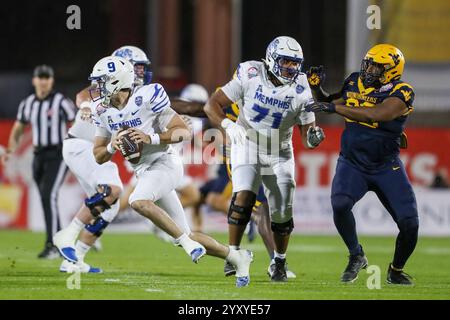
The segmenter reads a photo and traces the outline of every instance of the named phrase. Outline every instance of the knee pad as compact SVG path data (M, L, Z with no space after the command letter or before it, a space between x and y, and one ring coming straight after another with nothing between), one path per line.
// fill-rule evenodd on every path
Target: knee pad
M251 214L253 210L253 206L255 202L256 198L256 195L252 194L251 204L250 204L246 206L239 206L235 204L235 200L238 193L234 193L232 197L230 207L228 213L228 224L239 225L247 225L250 220ZM233 211L234 212L238 213L241 217L237 218L232 217L232 216Z
M89 224L85 226L85 229L94 235L98 237L99 237L102 235L103 231L109 224L110 223L102 218L103 217L98 216L92 224Z
M271 222L271 228L273 232L278 234L282 236L285 236L290 235L293 230L294 226L293 218L292 218L286 222L282 223Z
M331 200L331 202L334 215L335 214L343 212L343 213L351 211L354 205L354 202L352 198L346 195L342 194L338 194L336 195L332 195Z
M110 195L112 191L110 186L105 184L100 184L97 189L98 191L97 193L90 197L85 199L85 205L90 209L91 213L94 217L98 217L102 212L108 209L110 209L110 204L108 204L104 199ZM116 203L117 199L112 203L112 204Z

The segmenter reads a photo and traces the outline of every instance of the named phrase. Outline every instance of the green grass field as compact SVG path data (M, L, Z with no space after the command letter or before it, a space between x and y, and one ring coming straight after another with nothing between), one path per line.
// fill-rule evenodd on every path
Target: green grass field
M36 258L43 241L43 234L17 231L0 231L0 299L450 299L450 238L421 238L415 253L408 264L406 271L416 278L416 285L412 287L389 286L385 282L386 270L391 258L394 242L393 237L365 237L361 240L371 265L378 265L381 269L381 289L368 290L366 280L370 275L363 271L356 283L349 285L339 284L339 277L346 263L346 251L340 239L334 236L294 236L291 241L288 259L290 268L297 273L298 278L286 283L271 283L267 275L268 257L259 238L253 243L244 245L255 252L255 260L251 267L251 287L237 289L234 285L234 278L225 278L222 273L223 264L221 260L209 257L203 258L198 265L193 264L182 250L146 234L105 234L103 238L104 251L90 253L85 260L93 265L102 267L105 272L99 275L82 275L80 290L70 290L65 286L68 275L58 272L59 260L43 261ZM221 242L226 240L226 235L216 235Z

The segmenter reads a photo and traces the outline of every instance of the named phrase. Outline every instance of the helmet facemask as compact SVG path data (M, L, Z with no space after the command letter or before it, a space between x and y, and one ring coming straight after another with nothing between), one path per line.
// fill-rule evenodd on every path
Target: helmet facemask
M91 77L87 78L93 83L94 87L89 89L90 99L94 102L101 100L102 100L102 105L106 106L109 105L110 100L110 96L106 88L107 76L108 75L104 75L104 76L95 77Z
M136 63L133 63L135 76L134 83L135 86L147 85L151 83L152 77L152 72L151 72L149 67L149 63L138 62L134 62Z
M89 93L92 101L97 101L101 100L102 106L105 107L109 107L111 101L111 97L114 93L115 92L110 92L107 88L107 83L109 80L109 76L107 75L102 75L104 76L95 77L91 77L89 78L95 86L94 88L89 89ZM119 80L116 80L110 84L115 85L118 81Z
M386 70L385 65L378 63L374 62L372 58L368 59L364 59L361 64L360 75L361 80L365 88L372 87L377 88L381 87L381 86L384 81L384 74ZM372 70L369 71L370 66Z
M302 67L303 59L299 58L295 58L287 56L280 56L273 54L275 55L274 60L274 64L272 70L268 70L283 84L288 84L294 82L300 73ZM290 62L296 65L295 66L283 67Z

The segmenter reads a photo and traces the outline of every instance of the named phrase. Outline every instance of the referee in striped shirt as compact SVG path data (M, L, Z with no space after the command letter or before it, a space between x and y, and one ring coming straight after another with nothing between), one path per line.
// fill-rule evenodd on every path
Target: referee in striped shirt
M60 257L58 251L53 245L52 237L60 228L60 222L58 208L58 191L64 179L67 169L62 157L62 143L67 131L67 123L75 120L75 109L73 102L60 93L53 91L54 77L53 69L45 64L35 67L32 83L36 92L27 97L20 103L17 118L10 134L7 152L3 157L3 162L7 161L10 154L16 150L27 125L30 124L32 129L32 139L34 148L33 171L33 177L38 187L45 218L46 234L46 240L44 249L37 257L51 259Z

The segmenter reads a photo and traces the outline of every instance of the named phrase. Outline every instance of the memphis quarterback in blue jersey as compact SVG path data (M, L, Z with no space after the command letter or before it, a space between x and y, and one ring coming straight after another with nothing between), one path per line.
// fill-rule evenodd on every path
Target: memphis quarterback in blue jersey
M404 132L407 117L413 111L414 91L411 85L401 80L405 62L402 52L397 48L388 44L378 44L368 51L362 62L360 72L353 73L345 80L341 91L331 95L325 92L321 85L325 77L321 67L312 67L308 73L308 79L316 101L305 108L309 111L335 113L345 118L345 129L341 138L341 150L332 185L331 200L334 222L350 253L348 264L341 278L341 282L353 282L357 279L359 271L367 266L368 261L358 240L352 208L368 191L374 191L397 225L399 230L396 241L394 257L388 268L387 282L390 284L413 285L411 277L402 270L414 250L417 242L419 222L415 196L404 167L399 157L400 148L407 148L407 138Z

